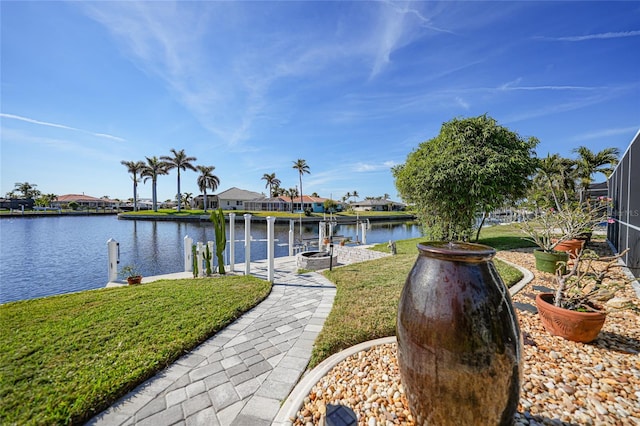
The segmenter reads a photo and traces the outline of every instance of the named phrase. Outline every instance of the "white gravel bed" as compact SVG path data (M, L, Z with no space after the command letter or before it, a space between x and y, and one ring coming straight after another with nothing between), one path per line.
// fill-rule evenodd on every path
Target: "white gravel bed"
M534 280L513 297L517 310L524 343L523 374L519 408L514 421L516 425L640 425L640 315L637 309L610 310L605 325L597 340L589 344L576 343L548 334L541 325L534 304L535 294L550 287L551 275L536 272L531 248L498 253L499 257L525 267L534 273ZM396 356L396 343L373 347L355 354L339 363L313 387L296 416L290 419L295 425L311 425L323 423L327 404L341 404L352 408L358 417L359 425L414 425L400 378ZM637 302L633 289L629 286L619 297Z

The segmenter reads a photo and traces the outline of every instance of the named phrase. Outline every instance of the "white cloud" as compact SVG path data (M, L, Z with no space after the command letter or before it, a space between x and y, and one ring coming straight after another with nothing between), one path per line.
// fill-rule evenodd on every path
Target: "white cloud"
M38 146L38 152L42 148L60 152L69 153L75 157L76 156L94 159L102 163L116 163L121 160L114 153L107 149L102 150L77 142L61 139L48 137L36 136L18 130L7 128L3 126L1 130L3 137L3 144L13 144L20 145L22 150L27 149L24 145L31 145Z
M597 139L605 138L618 135L624 134L628 134L633 135L640 129L640 125L636 126L620 128L605 129L588 133L584 133L576 136L572 138L573 141L577 141Z
M568 41L575 42L592 40L603 39L610 39L640 36L640 30L632 30L634 31L613 32L590 34L578 36L550 37L537 37L535 38L548 41Z
M396 162L392 161L386 161L379 163L367 163L359 162L351 166L352 171L357 172L370 172L387 171L397 164Z
M460 97L458 96L454 98L457 104L466 110L469 110L470 106L470 104Z
M57 128L89 134L100 138L104 138L122 142L126 140L116 136L102 133L97 133L61 124L54 123L42 121L26 117L15 115L14 114L0 113L0 117L10 119L17 120L33 124Z
M370 80L376 77L391 61L390 57L394 51L411 43L422 35L422 29L428 29L436 32L453 33L452 31L435 26L431 19L427 18L424 13L416 9L410 7L410 2L405 2L402 6L397 2L389 1L385 1L381 3L378 26L375 30L376 35L373 40L375 47L375 57L370 76Z
M528 91L551 90L593 90L604 89L605 87L584 86L562 85L551 85L529 86L520 85L523 79L520 77L514 80L503 84L497 87L497 90L504 91Z

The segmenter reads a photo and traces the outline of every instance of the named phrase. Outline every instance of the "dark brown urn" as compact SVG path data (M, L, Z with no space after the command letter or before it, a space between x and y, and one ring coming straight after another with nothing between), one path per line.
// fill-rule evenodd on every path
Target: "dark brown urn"
M508 290L498 274L492 261L496 250L484 245L459 242L427 242L418 244L419 255L404 285L399 304L397 323L398 361L402 380L411 410L418 425L512 425L519 400L521 372L521 340L518 322Z

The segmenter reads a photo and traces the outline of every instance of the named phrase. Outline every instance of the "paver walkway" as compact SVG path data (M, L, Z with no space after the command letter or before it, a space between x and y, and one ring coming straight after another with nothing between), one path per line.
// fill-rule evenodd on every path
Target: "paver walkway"
M262 302L223 330L127 395L111 407L90 421L89 425L223 425L270 425L281 406L306 368L310 358L313 343L331 309L336 290L331 282L318 273L296 274L295 257L275 258L274 284L270 295ZM266 261L252 263L251 275L267 277Z

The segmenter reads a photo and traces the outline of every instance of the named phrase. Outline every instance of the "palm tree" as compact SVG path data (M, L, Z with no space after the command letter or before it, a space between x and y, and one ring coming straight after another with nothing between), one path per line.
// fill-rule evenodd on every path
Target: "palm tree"
M53 193L48 193L50 194L45 194L44 197L46 198L47 202L49 205L49 207L52 207L52 203L58 198L58 195Z
M269 196L270 198L274 196L273 191L273 187L277 187L281 184L280 180L276 178L276 174L274 173L269 174L265 173L261 179L266 181L266 183L265 187L269 187Z
M351 194L353 198L354 196L354 201L357 201L357 199L359 196L358 192L354 190L352 194Z
M196 167L200 174L197 179L197 183L200 191L203 192L204 212L207 212L207 190L208 188L215 191L219 185L219 178L215 175L211 174L215 168L215 166L206 166L198 165Z
M275 185L273 189L273 197L285 196L286 194L286 190L278 185Z
M19 182L15 184L15 190L22 193L23 198L28 199L33 199L39 196L42 193L36 189L37 184L31 184L28 182Z
M173 153L173 157L169 156L161 156L161 160L165 161L167 165L167 171L176 168L177 170L177 193L178 207L177 211L180 212L180 202L181 198L180 183L180 170L184 170L188 169L196 171L196 169L191 162L197 161L197 157L189 157L185 154L184 149L177 151L173 147L170 151Z
M142 161L128 161L122 160L121 164L127 167L128 172L132 174L133 186L133 202L134 206L133 210L137 212L137 185L139 181L137 175L142 169L145 165Z
M302 177L303 174L310 174L310 170L309 167L304 159L297 159L299 160L292 162L294 163L293 168L297 170L299 174L300 184L300 196L301 210L304 210L303 201Z
M182 197L181 201L185 204L185 209L188 209L190 202L193 197L192 196L193 194L188 192L183 194L182 193ZM180 205L180 201L178 204Z
M614 166L618 163L619 152L618 148L606 148L594 154L591 150L584 146L580 146L572 151L580 156L576 161L577 169L577 173L580 179L582 189L580 193L580 197L581 201L589 186L593 181L592 176L596 173L602 173L608 178L613 171Z
M158 212L157 203L157 177L160 175L167 175L168 173L167 164L159 159L156 155L152 157L146 157L147 163L142 169L141 174L144 178L145 183L148 179L152 179L152 207L154 212Z
M560 210L561 208L556 195L556 191L561 191L564 196L564 200L565 204L569 202L569 194L575 193L575 163L573 160L561 157L557 154L549 155L538 162L538 169L540 176L548 184L556 208Z
M298 196L298 192L297 188L289 188L288 190L284 190L284 195L290 198L291 200L291 212L295 211L294 210L293 206L294 200L295 197Z

